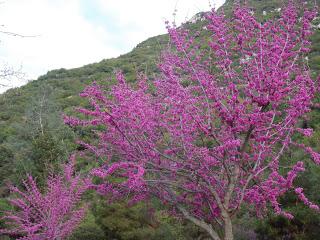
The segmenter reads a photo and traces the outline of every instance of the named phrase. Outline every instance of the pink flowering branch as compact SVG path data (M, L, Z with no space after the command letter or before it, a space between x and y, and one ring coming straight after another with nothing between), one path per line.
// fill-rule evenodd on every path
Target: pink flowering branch
M87 183L77 175L74 175L74 157L72 157L70 163L64 166L64 175L53 175L48 178L45 193L40 190L32 176L29 176L23 183L25 190L21 190L16 187L11 187L12 192L17 197L9 200L14 210L5 212L3 217L8 227L7 229L1 229L1 233L7 234L11 236L19 236L18 239L31 240L53 239L55 240L66 239L80 223L85 215L86 207L80 207L82 194L87 190Z

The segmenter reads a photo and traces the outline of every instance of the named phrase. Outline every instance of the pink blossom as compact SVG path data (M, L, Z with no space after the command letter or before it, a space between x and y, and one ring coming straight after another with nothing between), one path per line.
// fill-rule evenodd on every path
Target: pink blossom
M304 56L310 51L311 20L317 15L315 11L306 11L299 22L298 10L291 2L282 12L280 17L262 23L258 21L248 8L236 6L231 20L213 10L207 14L208 49L199 45L189 30L167 25L171 43L174 47L174 51L169 50L162 53L159 69L161 73L154 81L147 82L145 77L134 86L126 83L122 73L117 73L118 84L108 91L95 84L85 89L82 95L90 100L91 111L79 110L86 116L91 118L93 122L66 117L66 122L73 126L95 126L96 122L104 126L105 130L99 130L99 142L94 148L110 154L109 161L91 173L105 180L101 185L95 186L99 192L113 198L132 196L135 201L154 196L195 223L209 228L206 224L215 220L224 224L226 234L230 234L230 221L245 201L254 206L259 216L271 205L276 213L292 218L291 214L283 211L278 201L287 191L295 189L294 182L297 175L304 170L302 162L292 163L291 169L286 172L281 169L282 156L291 146L298 146L311 155L316 163L320 164L320 155L301 143L295 143L293 136L298 131L307 137L311 137L311 129L298 129L299 119L303 118L310 110L319 80L313 80L309 70L303 63ZM312 208L318 208L303 197L299 189L298 196L307 205ZM125 180L118 182L108 181L111 175ZM212 231L208 231L214 239L220 239ZM119 159L114 163L113 158Z
M27 180L24 182L25 192L15 187L11 187L12 192L17 197L9 200L12 205L19 210L6 212L3 218L8 226L8 229L1 229L0 232L8 235L21 236L19 239L29 240L60 239L66 239L80 223L85 215L86 207L79 207L81 197L87 188L86 181L82 180L80 176L74 175L74 170L73 161L71 158L71 162L64 167L64 175L52 175L48 178L45 193L40 190L32 176L28 176Z

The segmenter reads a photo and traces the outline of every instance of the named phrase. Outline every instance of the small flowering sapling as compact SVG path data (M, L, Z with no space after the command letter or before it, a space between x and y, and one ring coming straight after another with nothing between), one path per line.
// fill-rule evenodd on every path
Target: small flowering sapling
M309 68L304 64L305 55L310 51L309 37L312 33L311 22L317 14L313 11L304 10L301 19L298 10L291 2L281 13L281 17L260 23L248 8L236 6L231 20L214 11L207 14L207 28L210 33L209 48L198 47L195 38L186 30L168 26L169 36L176 50L165 52L159 66L161 73L158 79L149 84L143 76L135 87L128 86L121 72L117 74L118 83L108 93L95 84L86 88L81 96L90 99L91 109L78 109L81 113L88 117L86 120L70 117L65 118L66 123L72 126L106 126L97 130L99 141L97 145L84 144L86 148L100 157L106 157L110 159L104 166L93 170L92 174L106 181L96 186L97 191L114 198L131 196L133 201L138 201L153 195L172 208L172 212L182 215L207 231L213 240L233 240L232 219L245 202L254 207L258 215L263 214L269 205L277 214L292 218L291 214L282 210L278 199L288 191L296 192L298 198L309 207L318 211L319 207L307 199L302 189L293 184L298 173L304 170L303 161L293 162L290 170L281 169L282 156L290 149L301 148L313 159L316 164L320 164L320 155L307 146L294 141L293 134L312 135L312 129L302 129L298 127L300 119L309 112L319 82L311 80ZM111 181L115 177L124 181Z
M86 207L80 207L81 196L87 189L88 184L78 176L74 176L74 157L71 157L72 162L64 166L64 175L51 175L47 180L47 186L44 193L41 192L31 175L24 182L25 192L15 187L11 187L12 192L18 196L14 199L9 200L15 210L5 212L3 219L8 227L7 229L0 230L0 232L12 236L19 236L18 239L31 240L43 240L47 239L54 240L65 239L69 236L82 220L86 211Z

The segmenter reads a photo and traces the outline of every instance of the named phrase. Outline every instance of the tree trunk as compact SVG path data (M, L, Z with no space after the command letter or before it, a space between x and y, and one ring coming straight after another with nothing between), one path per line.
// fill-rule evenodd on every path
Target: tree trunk
M229 215L223 217L224 223L224 240L232 240L234 239L232 223L231 219Z
M212 225L211 225L207 223L202 220L196 218L191 215L190 214L186 209L180 206L178 208L183 214L185 218L191 221L198 226L206 231L213 240L222 240L218 234L213 228ZM233 230L232 221L227 211L223 211L222 214L222 216L224 224L224 235L223 240L234 240Z
M211 225L207 223L202 220L200 220L196 218L189 214L189 212L184 208L180 206L178 206L178 208L183 214L185 218L191 221L198 226L205 230L210 236L213 240L221 240L221 239L217 233L212 227Z

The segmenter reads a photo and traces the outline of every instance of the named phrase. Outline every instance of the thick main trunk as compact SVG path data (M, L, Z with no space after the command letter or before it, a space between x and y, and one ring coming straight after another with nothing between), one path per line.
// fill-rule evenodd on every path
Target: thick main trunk
M213 240L234 240L233 230L232 221L228 213L225 210L222 214L223 221L224 225L224 237L222 238L219 236L217 232L213 229L212 225L209 224L202 220L200 220L194 217L184 208L180 206L178 208L183 214L185 218L191 221L198 226L206 231L210 236Z
M184 208L179 206L178 209L181 211L185 218L191 221L198 226L205 230L210 236L213 240L221 240L221 239L217 233L212 227L210 224L208 224L202 220L200 220L196 218L189 214L189 212Z
M224 218L224 240L232 240L234 239L233 230L231 218L228 216Z

